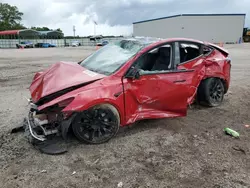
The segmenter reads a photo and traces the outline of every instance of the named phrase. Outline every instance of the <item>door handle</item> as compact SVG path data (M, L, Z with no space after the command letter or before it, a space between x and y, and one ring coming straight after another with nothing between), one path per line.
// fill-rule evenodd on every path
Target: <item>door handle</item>
M177 80L173 81L173 83L179 83L187 81L185 80Z

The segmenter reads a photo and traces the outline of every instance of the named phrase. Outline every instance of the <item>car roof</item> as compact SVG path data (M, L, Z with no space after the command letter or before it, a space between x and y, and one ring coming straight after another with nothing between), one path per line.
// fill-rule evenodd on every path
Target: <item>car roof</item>
M189 38L166 38L166 39L150 37L135 37L131 38L123 39L125 40L132 41L136 41L140 43L146 47L152 47L160 45L165 43L179 41L194 42L192 43L206 44L206 43L202 41Z
M184 42L196 43L205 45L209 46L218 50L222 53L224 53L228 55L229 53L227 50L215 44L209 42L203 41L198 40L189 38L171 38L163 39L159 38L145 37L135 37L133 38L126 39L124 40L132 41L136 41L144 45L144 48L140 51L145 51L149 49L153 48L166 43L175 42L181 41Z

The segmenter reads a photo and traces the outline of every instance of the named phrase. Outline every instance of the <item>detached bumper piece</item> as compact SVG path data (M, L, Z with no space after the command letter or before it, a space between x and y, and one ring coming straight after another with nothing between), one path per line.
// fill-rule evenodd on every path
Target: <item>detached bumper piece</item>
M72 114L69 118L65 119L60 115L62 115L60 109L56 111L50 111L44 112L38 111L37 107L38 106L28 99L30 107L30 110L27 117L25 118L23 123L19 126L11 130L11 133L16 133L21 131L25 131L25 136L32 145L43 153L54 155L62 154L67 152L67 142L66 144L68 130L70 126L72 121L77 114Z
M46 130L42 125L35 121L34 114L34 112L29 112L28 116L24 121L24 125L25 135L30 143L37 149L43 153L51 155L57 155L62 154L67 152L67 147L65 141L61 136L55 135L58 131L54 130Z
M35 123L34 120L34 116L35 112L29 112L28 116L25 122L26 122L25 126L25 130L28 134L29 141L31 142L35 139L42 142L46 140L45 136L46 134L45 135L45 130L42 125L43 124ZM39 134L38 130L35 129L40 128L42 130L44 134Z

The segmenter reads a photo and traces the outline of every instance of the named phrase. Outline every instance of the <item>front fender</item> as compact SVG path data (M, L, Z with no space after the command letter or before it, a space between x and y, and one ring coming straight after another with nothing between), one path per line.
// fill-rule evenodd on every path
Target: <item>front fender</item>
M107 78L94 83L75 90L65 94L43 105L38 107L38 110L42 110L48 107L52 106L70 98L74 98L73 101L68 104L62 111L65 112L80 112L98 104L107 103L111 104L112 105L116 108L120 115L121 119L121 123L123 126L125 114L124 103L124 97L123 86L120 78L118 77L109 77Z
M63 110L64 112L69 111L74 111L78 112L86 110L91 107L101 103L109 103L119 109L118 111L121 111L121 103L123 103L123 93L120 94L117 98L107 91L99 91L88 90L76 96L74 100L66 107Z
M88 90L77 95L71 103L62 110L64 112L80 112L88 109L96 105L106 103L113 105L117 110L118 111L121 118L121 125L123 122L125 114L124 109L124 96L122 88L122 85L119 86L121 87L117 86L111 89L106 88L98 89Z

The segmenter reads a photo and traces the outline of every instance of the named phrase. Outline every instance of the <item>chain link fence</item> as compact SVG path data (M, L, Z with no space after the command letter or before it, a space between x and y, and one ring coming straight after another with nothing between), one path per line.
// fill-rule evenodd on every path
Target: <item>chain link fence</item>
M18 44L26 43L33 44L29 46L37 47L41 47L42 46L37 44L41 43L51 44L51 46L56 47L67 47L71 46L75 43L77 42L79 45L80 46L96 46L96 44L104 40L108 41L110 43L123 39L121 38L104 38L100 40L94 41L90 41L90 39L88 38L79 38L75 39L0 39L0 48L17 48Z

